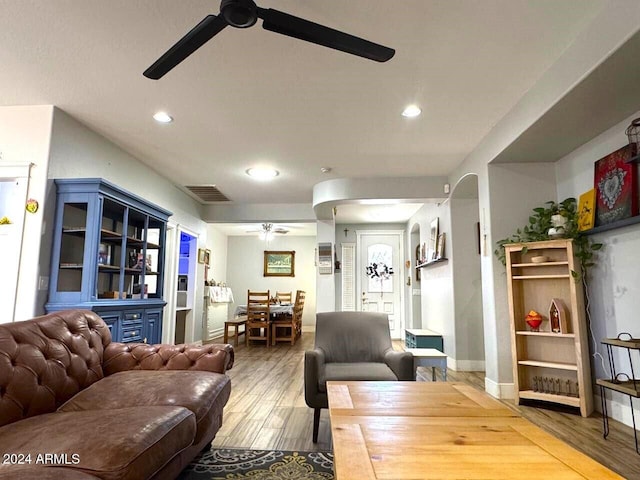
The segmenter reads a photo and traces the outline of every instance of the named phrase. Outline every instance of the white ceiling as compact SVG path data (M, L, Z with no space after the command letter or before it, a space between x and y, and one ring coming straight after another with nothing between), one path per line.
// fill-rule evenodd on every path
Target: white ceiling
M403 223L409 220L423 205L422 203L397 203L395 204L349 204L341 205L336 208L335 224L398 223ZM215 227L227 236L245 236L258 235L262 229L261 224L247 223L214 223ZM313 223L273 223L272 230L283 229L289 231L284 235L295 236L317 236L317 225Z
M563 52L605 4L604 0L411 0L396 2L376 0L259 0L258 6L281 10L397 49L390 62L378 63L263 30L259 23L247 30L226 29L157 82L141 76L144 70L206 15L219 13L218 0L0 0L0 105L54 104L180 185L214 184L235 203L311 203L313 185L329 178L444 175L451 172ZM244 174L246 168L262 164L276 167L281 173L272 183L255 183ZM421 105L424 114L416 119L404 119L399 113L408 102ZM158 125L150 117L161 108L176 118L172 125ZM319 171L324 165L333 169L326 175Z
M403 223L409 220L423 205L422 203L397 203L393 204L347 204L336 206L335 224L356 224L379 223Z
M262 229L261 224L257 223L214 223L214 227L227 236L259 236ZM286 235L289 236L316 236L317 232L317 227L315 223L273 223L272 230L286 230L288 233L274 233L274 236Z

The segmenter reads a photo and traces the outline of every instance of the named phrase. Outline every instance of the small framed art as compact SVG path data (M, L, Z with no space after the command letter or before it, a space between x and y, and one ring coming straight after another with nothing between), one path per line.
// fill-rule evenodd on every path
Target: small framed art
M263 276L268 277L268 276L293 277L295 276L295 251L264 251L264 271Z
M445 240L446 234L444 233L440 233L437 238L435 260L439 260L445 258Z
M585 231L594 227L595 219L595 197L596 193L594 188L582 194L579 198L578 211L578 231Z

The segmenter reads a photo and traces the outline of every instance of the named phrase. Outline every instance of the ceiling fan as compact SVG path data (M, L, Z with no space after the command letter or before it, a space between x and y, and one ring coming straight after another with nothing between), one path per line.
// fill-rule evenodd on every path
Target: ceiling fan
M257 233L263 240L267 240L272 238L274 234L286 234L290 231L283 227L274 226L272 223L263 223L259 229L249 230L248 229L247 233Z
M264 29L362 57L380 62L385 62L393 57L395 50L343 32L273 9L264 9L257 6L253 0L221 0L220 15L208 15L197 25L174 45L143 73L145 77L156 80L162 77L199 48L229 25L238 28L247 28L253 26L259 17L263 21L262 25Z

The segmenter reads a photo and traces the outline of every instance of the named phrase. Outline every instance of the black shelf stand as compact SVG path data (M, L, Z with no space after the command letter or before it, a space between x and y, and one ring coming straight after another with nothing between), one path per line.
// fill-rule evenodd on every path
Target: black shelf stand
M603 437L606 439L609 434L609 421L605 395L606 388L627 395L629 398L634 435L636 453L640 454L640 449L638 443L638 434L636 426L633 404L633 398L640 398L640 378L636 378L632 361L631 350L640 350L640 339L636 339L627 333L620 333L617 338L611 339L604 339L601 343L606 346L609 365L612 377L611 379L597 379L596 384L600 387L603 421ZM626 349L628 355L631 375L621 372L617 374L613 353L613 347L617 347ZM628 337L626 340L620 337Z

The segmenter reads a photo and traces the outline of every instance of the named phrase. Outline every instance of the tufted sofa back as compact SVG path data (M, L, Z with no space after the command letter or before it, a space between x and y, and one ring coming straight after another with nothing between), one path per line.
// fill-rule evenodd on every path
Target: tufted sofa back
M0 325L0 426L39 414L53 412L68 399L104 376L102 365L104 349L112 341L108 327L98 315L88 310L68 310L35 318L31 320Z

